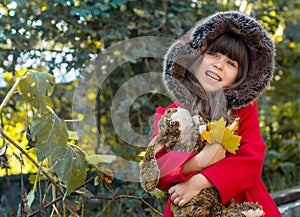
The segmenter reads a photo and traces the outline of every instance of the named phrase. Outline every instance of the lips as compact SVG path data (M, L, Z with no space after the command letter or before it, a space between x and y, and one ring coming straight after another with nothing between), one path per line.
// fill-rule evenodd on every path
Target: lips
M207 76L214 80L219 81L221 81L221 79L219 75L211 71L207 71L205 72L206 76Z

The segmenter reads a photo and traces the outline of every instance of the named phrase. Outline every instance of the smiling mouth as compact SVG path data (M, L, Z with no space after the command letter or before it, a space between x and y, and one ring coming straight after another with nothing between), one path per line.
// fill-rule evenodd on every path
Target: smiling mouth
M213 80L220 81L221 81L221 78L216 74L210 71L207 71L205 74L209 77L213 79Z

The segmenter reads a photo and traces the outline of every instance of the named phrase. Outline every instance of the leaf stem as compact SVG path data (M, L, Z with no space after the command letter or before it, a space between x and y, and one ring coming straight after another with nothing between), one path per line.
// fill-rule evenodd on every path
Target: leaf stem
M69 120L63 120L66 122L79 122L83 120L81 119L73 119Z
M6 95L0 106L0 113L1 113L4 107L13 95L14 95L15 91L17 88L19 84L20 78L18 78L15 82L11 89L9 91Z

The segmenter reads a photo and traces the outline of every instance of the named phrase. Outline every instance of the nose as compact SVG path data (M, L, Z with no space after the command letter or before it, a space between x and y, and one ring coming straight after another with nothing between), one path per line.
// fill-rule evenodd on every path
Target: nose
M224 66L223 65L219 60L219 62L215 62L213 65L215 68L220 69Z

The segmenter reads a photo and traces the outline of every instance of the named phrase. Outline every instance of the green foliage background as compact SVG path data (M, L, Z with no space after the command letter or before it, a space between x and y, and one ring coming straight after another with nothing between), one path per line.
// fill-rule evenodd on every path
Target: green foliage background
M102 1L84 0L49 0L44 1L36 0L32 1L18 0L14 1L2 0L0 4L0 64L1 74L5 85L0 89L0 101L2 102L8 91L17 79L28 69L47 72L56 76L57 83L51 98L53 109L60 118L65 120L72 119L72 102L74 90L84 69L88 63L106 48L126 39L143 36L160 36L172 39L176 39L191 27L199 19L217 11L232 10L239 10L247 13L258 19L270 32L276 42L276 58L277 64L274 78L269 89L259 101L260 111L261 130L268 147L263 172L263 178L270 191L276 191L300 184L300 177L299 105L300 99L299 79L300 59L300 2L292 0L280 0L276 1L260 0L237 0L185 1L166 0L162 1L152 0L137 1L125 0L106 0ZM97 100L96 111L97 129L85 125L86 136L82 138L83 144L77 144L89 154L102 153L106 146L111 147L117 155L130 160L139 161L138 155L143 149L125 143L117 135L112 124L110 110L115 93L126 81L136 75L147 72L154 71L158 72L162 71L162 59L144 58L123 64L110 74L103 85L102 91L87 88L87 92L82 97ZM25 134L26 124L32 121L27 119L26 101L21 97L15 94L2 111L1 124L6 132L25 149L28 144ZM151 119L157 106L166 106L172 102L163 95L150 93L141 96L131 105L130 120L133 127L137 133L150 135L152 130ZM1 175L37 172L27 160L21 170L18 160L13 157L14 150L8 150L10 169L0 171ZM115 209L111 209L105 216L114 216ZM91 131L96 134L99 130L100 136L95 138L90 136ZM141 189L135 186L134 190L130 193L141 193ZM29 149L30 155L35 156L34 149ZM82 119L82 114L78 113L77 118ZM123 170L129 169L127 164ZM125 202L119 202L124 206ZM123 105L127 106L125 100Z

